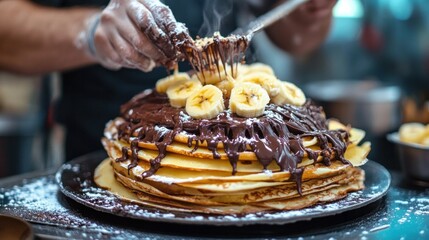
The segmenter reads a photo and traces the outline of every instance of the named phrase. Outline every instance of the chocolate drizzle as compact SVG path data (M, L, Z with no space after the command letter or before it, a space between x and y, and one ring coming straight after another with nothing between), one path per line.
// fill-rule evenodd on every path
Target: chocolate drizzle
M208 71L211 73L218 73L221 79L220 72L223 70L227 76L227 69L229 64L231 76L235 77L237 73L238 63L244 61L244 53L248 47L249 41L249 37L247 36L231 35L227 37L222 37L216 32L212 38L197 38L197 40L193 42L188 41L179 45L179 51L183 54L184 58L188 61L196 72L200 73L198 76L203 84L205 81L205 76L204 71Z
M305 156L315 161L321 155L323 164L329 166L333 160L339 160L346 164L350 164L344 157L344 153L347 147L349 135L345 130L328 130L325 116L322 109L308 102L304 106L300 107L289 105L279 106L272 104L267 105L264 115L258 118L242 118L228 111L221 112L216 118L208 120L195 120L185 113L184 109L175 108L170 106L167 96L153 91L138 95L121 107L121 117L126 121L118 126L118 138L130 143L130 149L122 149L123 156L116 161L122 161L131 160L129 170L138 164L137 152L142 149L138 146L138 142L145 142L157 144L159 155L150 161L151 168L142 174L142 178L150 176L158 170L162 160L167 153L166 147L173 142L175 136L183 131L188 137L188 146L194 146L193 151L197 150L200 143L207 143L207 148L212 151L214 158L220 158L218 151L221 142L232 166L232 174L236 174L239 155L249 147L256 155L265 170L273 161L280 167L281 171L288 171L292 174L291 180L295 181L300 194L303 169L297 166ZM317 137L320 150L312 150L303 146L302 137ZM131 149L131 155L127 153Z

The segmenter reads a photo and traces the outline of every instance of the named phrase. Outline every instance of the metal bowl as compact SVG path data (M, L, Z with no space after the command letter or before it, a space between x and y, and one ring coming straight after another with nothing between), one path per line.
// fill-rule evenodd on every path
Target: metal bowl
M400 125L400 117L401 113L400 109L401 91L399 87L394 85L387 85L375 80L330 80L328 81L315 82L304 86L304 90L309 97L324 107L327 116L337 118L345 123L351 124L355 127L361 128L375 135L385 135L386 133L395 129Z
M31 225L25 221L19 218L14 217L5 215L0 215L0 239L16 239L29 240L34 239L33 231Z
M425 187L429 187L429 147L411 143L407 143L400 141L399 134L397 133L392 133L387 135L387 139L396 145L397 150L403 173L406 179L414 183Z
M395 154L388 150L393 148L393 144L386 140L386 134L393 131L399 127L401 123L401 100L402 92L400 87L375 80L329 80L310 83L303 87L307 96L323 107L327 117L331 118L335 118L346 124L350 124L354 127L359 128L366 131L366 135L365 140L371 142L372 147L369 158L378 162L389 168L399 170L400 166Z

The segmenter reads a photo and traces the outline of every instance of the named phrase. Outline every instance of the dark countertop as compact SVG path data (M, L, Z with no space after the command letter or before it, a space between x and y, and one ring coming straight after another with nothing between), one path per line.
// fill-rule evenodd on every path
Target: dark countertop
M120 238L131 239L183 239L256 238L320 239L429 239L429 189L412 187L404 183L399 173L392 171L392 185L388 193L384 198L362 208L337 215L284 225L255 225L240 227L229 227L201 226L151 222L139 220L133 220L95 211L79 204L69 199L60 192L55 181L54 171L48 171L16 176L0 180L0 213L24 218L31 221L35 232L38 238L61 239L116 239ZM43 219L50 219L49 224Z

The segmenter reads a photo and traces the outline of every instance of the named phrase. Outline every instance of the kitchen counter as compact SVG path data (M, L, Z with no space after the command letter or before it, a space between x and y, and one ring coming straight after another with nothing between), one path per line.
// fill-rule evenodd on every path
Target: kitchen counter
M322 239L429 239L429 189L412 187L404 183L399 173L392 170L392 185L387 195L381 199L362 208L337 215L283 225L255 225L240 227L224 227L187 225L153 222L129 219L95 211L69 199L59 191L54 176L55 170L43 172L36 172L24 175L20 175L0 180L0 214L10 215L23 218L31 222L35 233L38 238L61 239L101 239L114 238L137 239L185 239L254 238Z

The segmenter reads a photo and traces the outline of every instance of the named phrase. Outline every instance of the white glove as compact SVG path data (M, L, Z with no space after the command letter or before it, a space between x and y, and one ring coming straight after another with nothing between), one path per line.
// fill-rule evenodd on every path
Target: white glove
M184 24L176 21L171 11L168 7L157 0L111 0L107 7L100 13L94 15L87 20L85 28L78 37L78 47L84 50L105 67L112 69L118 69L122 67L136 68L146 72L151 70L157 65L162 65L171 68L177 60L178 54L177 47L178 43L190 38L187 29Z

